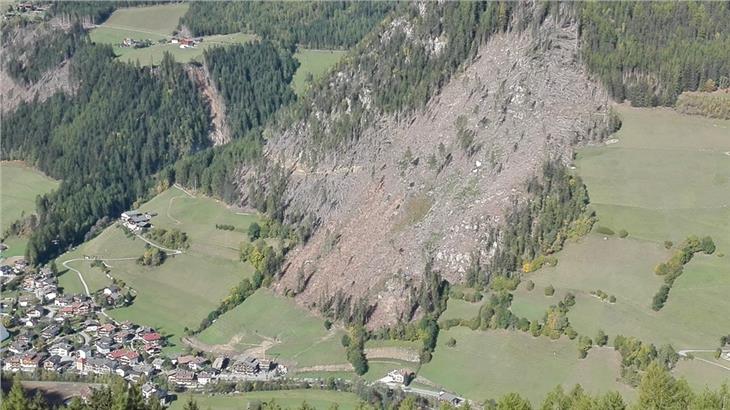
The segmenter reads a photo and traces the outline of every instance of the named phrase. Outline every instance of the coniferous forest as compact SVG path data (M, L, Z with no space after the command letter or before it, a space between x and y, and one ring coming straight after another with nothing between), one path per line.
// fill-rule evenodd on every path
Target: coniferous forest
M621 103L626 98L635 106L673 105L681 91L698 90L708 79L717 82L722 78L730 79L730 2L587 2L581 4L581 55L588 68L599 77L613 98Z
M72 64L72 78L81 85L75 95L57 94L42 103L21 104L15 112L2 118L2 159L23 159L51 176L63 181L58 190L37 200L39 225L29 240L27 254L32 263L45 262L70 246L81 242L86 232L102 217L118 214L148 193L152 177L164 166L208 144L209 112L199 93L180 65L167 56L158 69L141 68L115 61L111 46L86 46L77 52Z
M396 7L395 2L350 2L344 1L322 2L281 2L247 1L245 2L193 2L181 22L189 27L195 35L223 34L241 31L252 32L263 38L281 41L287 44L297 44L310 48L348 48L353 46L382 20L386 14Z
M234 138L241 137L254 128L262 127L271 115L281 107L297 99L289 84L298 66L297 62L288 50L278 49L270 40L248 44L213 48L204 52L204 59L217 89L225 101L228 121Z

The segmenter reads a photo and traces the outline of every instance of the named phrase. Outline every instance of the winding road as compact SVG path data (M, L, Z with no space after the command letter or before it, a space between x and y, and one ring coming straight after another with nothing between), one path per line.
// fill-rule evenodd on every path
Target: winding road
M93 259L81 258L74 258L62 262L62 266L67 269L76 273L84 288L85 294L89 297L91 297L91 292L81 272L78 270L68 265L68 263L72 262L90 260L97 260L105 263L109 261L120 261L137 260L139 257L125 257L121 258L97 258ZM167 248L155 243L144 237L138 234L134 235L148 244L165 252L167 256L178 255L184 252L181 250ZM109 319L114 320L106 313L104 308L101 309L101 314Z
M683 350L679 350L677 353L682 357L688 357L688 353L713 353L717 351L715 350L693 349L687 349ZM701 361L724 369L730 371L730 367L725 366L721 364L699 357L695 357L692 359ZM722 350L722 354L730 353L730 350Z

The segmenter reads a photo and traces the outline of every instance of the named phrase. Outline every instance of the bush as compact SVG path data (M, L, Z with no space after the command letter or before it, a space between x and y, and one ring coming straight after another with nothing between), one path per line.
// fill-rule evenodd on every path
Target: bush
M449 347L454 347L456 344L456 340L454 338L450 338L447 342L446 345Z
M570 340L574 340L578 335L578 334L571 326L567 326L565 330L565 334L567 335Z
M713 254L716 249L714 242L710 236L706 236L702 238L700 246L702 251L706 254Z
M664 245L665 249L671 249L673 245L673 242L668 240L666 240L665 242L664 240Z
M615 295L611 295L609 299L610 304L611 303L615 303L616 302L616 298Z
M535 287L535 285L533 281L532 280L528 280L526 283L526 288L528 291L532 291Z
M615 232L609 228L604 226L597 226L595 230L595 232L599 233L600 234L611 236L615 234Z
M618 236L621 238L626 238L628 236L628 232L624 229L622 229L618 232Z
M248 230L248 234L250 241L255 241L255 240L260 238L261 232L261 228L259 224L255 222L254 222L249 225Z
M605 346L608 342L608 337L604 332L603 330L598 330L596 337L596 344L599 346Z
M660 289L654 296L652 304L652 308L654 311L658 311L662 309L668 297L670 289L669 285L663 284Z
M326 330L330 330L332 326L332 321L331 321L328 319L327 318L324 322L324 326Z
M545 288L544 293L547 296L552 296L555 294L555 290L553 286L551 285L547 285L549 286Z

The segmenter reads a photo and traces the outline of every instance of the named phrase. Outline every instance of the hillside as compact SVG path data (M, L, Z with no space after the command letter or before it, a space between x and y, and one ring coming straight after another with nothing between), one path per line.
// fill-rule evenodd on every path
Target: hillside
M338 147L337 154L319 146L316 127L335 127L339 111L324 117L314 96L311 117L288 128L268 143L267 157L282 160L289 173L285 202L290 214L315 214L321 225L307 244L293 251L277 289L281 292L294 291L300 303L313 307L341 291L354 302L362 298L376 306L371 325L376 326L408 318L409 291L417 285L426 262L433 257L436 268L452 282L462 281L473 251L486 255L491 244L486 241L489 228L503 220L504 210L524 196L525 183L537 174L548 157L567 163L574 145L600 139L608 119L607 97L601 88L590 81L577 61L577 24L568 16L547 19L530 31L515 30L496 35L478 49L472 61L454 76L421 110L399 115L373 114L378 108L368 109L371 81L355 66L345 65L332 75L328 92L357 92L342 99L354 107L356 99L374 119L365 124L354 142ZM405 41L398 34L418 29L410 25L421 24L417 18L412 21L398 19L391 21L367 47L392 47L387 41ZM438 47L439 41L447 42L448 32L431 42L415 42L402 47ZM516 27L523 16L516 15L512 24Z

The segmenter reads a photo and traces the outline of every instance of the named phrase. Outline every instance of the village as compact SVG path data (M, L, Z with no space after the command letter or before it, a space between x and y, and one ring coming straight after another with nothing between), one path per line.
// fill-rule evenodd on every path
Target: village
M156 329L127 321L115 321L106 310L131 305L137 292L105 273L113 282L90 294L67 294L59 287L57 267L53 264L35 269L22 258L11 258L3 261L0 267L0 281L3 287L3 297L0 301L2 348L0 352L4 374L20 373L27 379L81 380L91 383L108 381L110 377L120 377L131 383L140 383L145 400L157 400L164 406L168 406L178 393L185 391L211 391L218 382L236 385L240 382L273 381L288 377L289 368L269 358L243 354L226 356L188 350L178 354L167 354L163 349L170 346L170 336ZM457 405L461 404L463 399L450 393L407 388L414 375L411 370L395 369L375 382L397 389ZM121 214L117 224L133 235L141 235L153 228L152 220L157 214L130 209ZM92 266L105 267L103 261L92 258ZM91 397L92 388L86 388L81 399Z
M146 400L159 400L162 405L168 405L172 396L167 392L203 389L206 385L220 381L230 382L274 380L287 375L288 368L269 359L246 356L231 357L186 353L170 356L163 353L168 337L155 329L129 322L117 322L106 313L106 308L113 308L130 302L129 297L119 286L112 284L90 296L79 294L64 294L59 287L55 266L33 269L22 258L0 267L4 295L0 303L2 318L2 371L8 374L20 372L30 379L37 379L43 373L53 373L61 380L78 380L97 381L114 375L135 383L144 382L141 389ZM120 223L135 234L150 227L152 215L134 211L122 213Z

